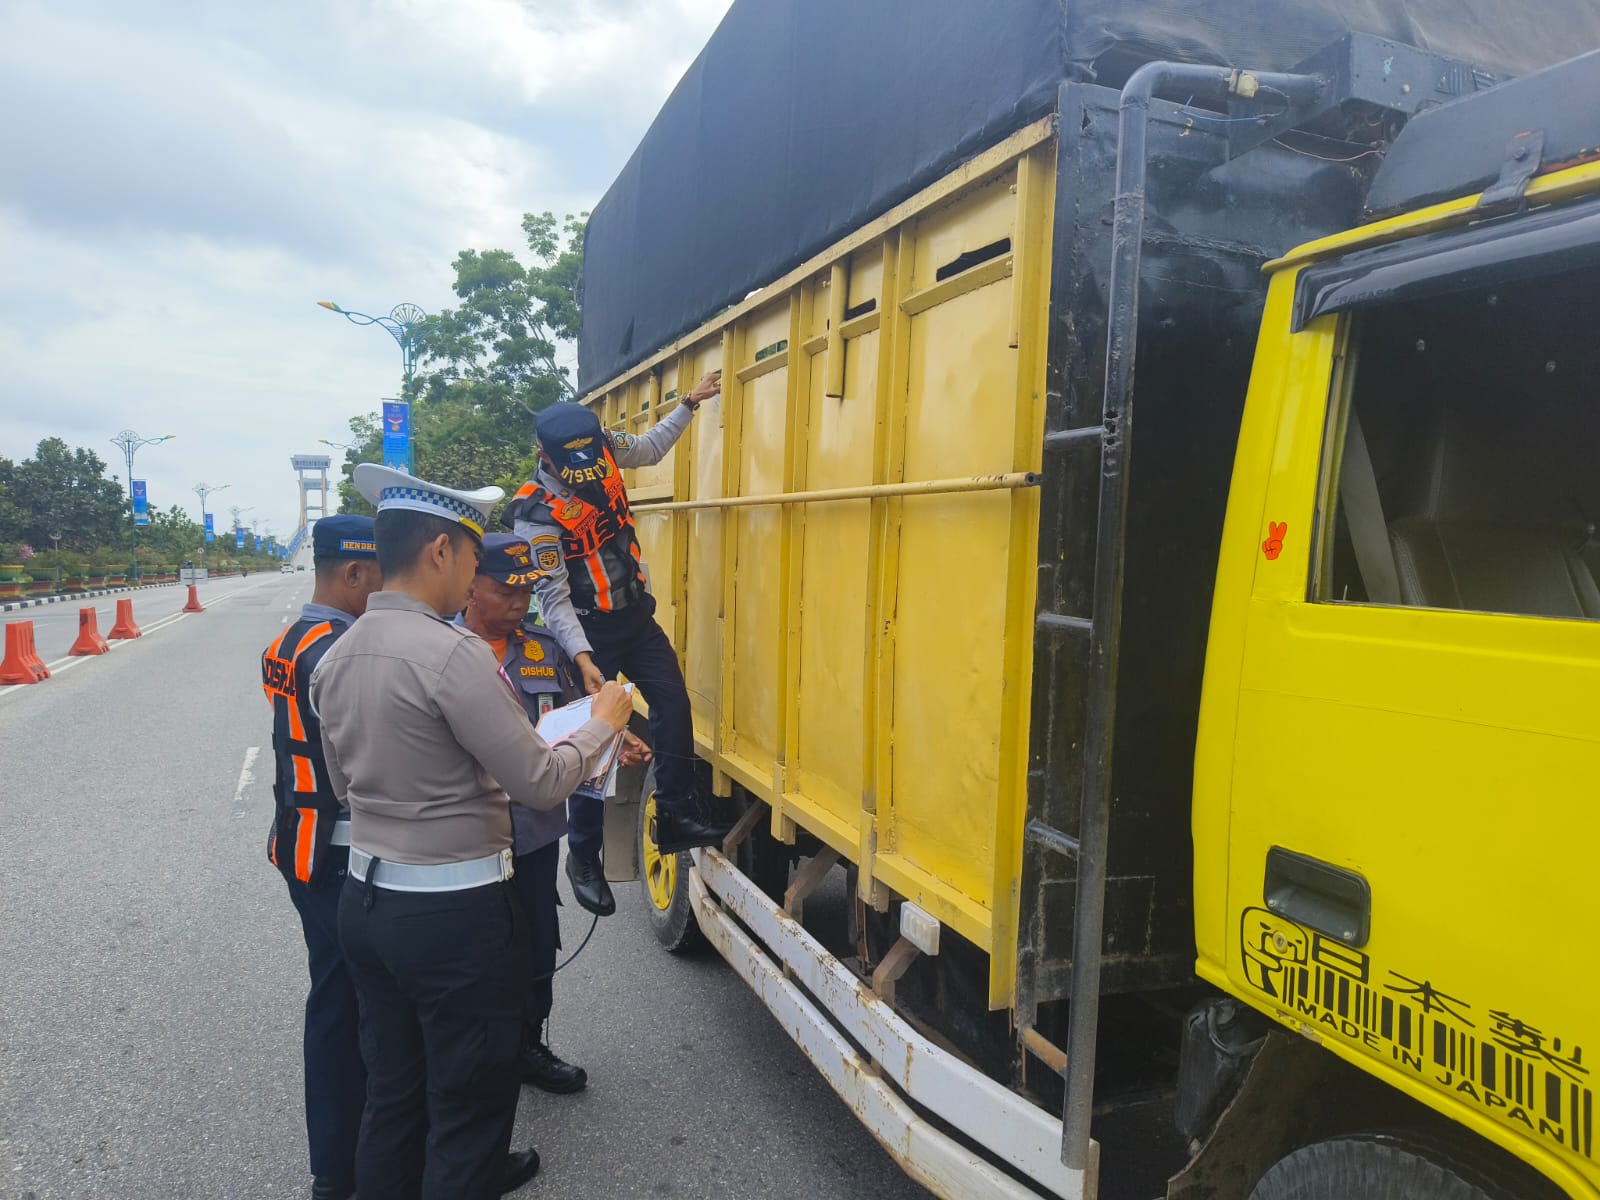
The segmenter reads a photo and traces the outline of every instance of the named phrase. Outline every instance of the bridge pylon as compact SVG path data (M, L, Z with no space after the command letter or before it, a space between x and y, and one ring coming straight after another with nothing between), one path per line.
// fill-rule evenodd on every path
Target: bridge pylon
M332 459L325 455L305 454L291 456L291 464L297 475L297 489L299 497L299 528L305 528L310 520L330 514L328 473ZM315 492L316 500L310 499Z

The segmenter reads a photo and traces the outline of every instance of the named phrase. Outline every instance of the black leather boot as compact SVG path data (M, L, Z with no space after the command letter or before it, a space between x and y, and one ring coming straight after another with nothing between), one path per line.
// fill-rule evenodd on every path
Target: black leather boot
M540 1167L540 1157L534 1148L530 1147L524 1150L508 1153L502 1168L498 1190L501 1195L516 1191L534 1177Z
M570 1094L584 1089L588 1083L585 1069L562 1061L543 1041L530 1041L523 1049L520 1059L521 1076L524 1082L554 1094Z
M353 1180L341 1177L320 1176L314 1177L310 1200L347 1200L355 1194L355 1186Z
M726 820L703 796L694 795L666 806L657 798L654 835L660 852L664 854L678 853L700 847L719 846L731 830L734 822Z
M597 857L586 853L569 852L566 857L566 871L574 897L581 907L600 916L609 916L615 912L615 900Z

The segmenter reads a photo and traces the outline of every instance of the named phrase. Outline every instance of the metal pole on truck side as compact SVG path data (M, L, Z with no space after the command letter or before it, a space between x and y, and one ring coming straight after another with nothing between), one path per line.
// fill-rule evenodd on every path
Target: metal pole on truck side
M1327 84L1317 76L1250 72L1214 66L1153 61L1133 72L1121 94L1102 418L1101 472L1090 649L1090 710L1086 721L1063 1127L1061 1159L1070 1170L1090 1171L1090 1148L1109 836L1110 795L1124 568L1124 535L1127 504L1139 309L1139 282L1145 205L1146 135L1149 105L1157 90L1170 88L1194 98L1257 98L1267 91L1292 108L1315 98Z

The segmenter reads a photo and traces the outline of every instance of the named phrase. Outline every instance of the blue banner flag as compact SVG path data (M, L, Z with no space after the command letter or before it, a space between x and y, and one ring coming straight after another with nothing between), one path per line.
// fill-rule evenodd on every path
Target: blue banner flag
M413 473L412 458L412 444L409 415L409 403L398 400L385 400L382 404L382 452L384 465L393 469L402 470L409 474Z
M134 526L142 527L149 525L148 502L146 481L136 479L131 481L131 487Z
M244 543L245 536L242 527L236 527L235 532L235 546L236 550L243 550L245 542Z
M255 551L258 555L261 551L262 545L262 539L260 535L255 535Z
M215 541L213 515L209 513L204 513L204 541L209 544Z

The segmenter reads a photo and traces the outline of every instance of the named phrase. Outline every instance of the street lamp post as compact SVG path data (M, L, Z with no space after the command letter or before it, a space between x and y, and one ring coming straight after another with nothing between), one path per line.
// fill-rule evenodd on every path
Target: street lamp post
M334 448L349 451L361 448L361 443L347 443L337 442L326 439L317 439L318 443Z
M59 558L59 546L63 535L57 532L48 535L53 544L55 563L55 591L60 594L61 572L61 566Z
M318 301L318 305L343 316L352 323L363 326L376 325L389 332L401 349L405 384L405 396L408 401L413 398L413 378L420 326L430 319L430 315L418 306L409 302L396 305L387 316L376 316L344 309L332 301Z
M235 537L235 549L236 553L242 549L243 538L242 534L243 528L240 515L246 512L253 511L253 506L231 506L229 510L233 519L233 529ZM241 563L241 569L244 569Z
M229 488L232 484L210 485L202 482L194 485L193 490L199 497L202 508L202 544L201 551L203 555L205 546L204 537L205 522L208 514L207 505L207 499L210 494Z
M318 305L343 316L353 324L365 326L375 325L381 327L392 336L401 349L404 384L403 392L405 431L405 469L411 470L413 461L413 443L410 408L414 401L414 371L420 340L420 328L432 317L417 305L410 303L397 304L387 316L376 316L344 309L332 301L318 301Z
M136 554L137 550L137 522L133 500L133 464L136 451L144 446L157 444L172 439L177 435L164 435L153 438L142 438L134 431L126 429L110 440L123 450L127 467L127 480L130 502L130 519L132 531L132 548L130 566L130 579L135 585L140 581Z

